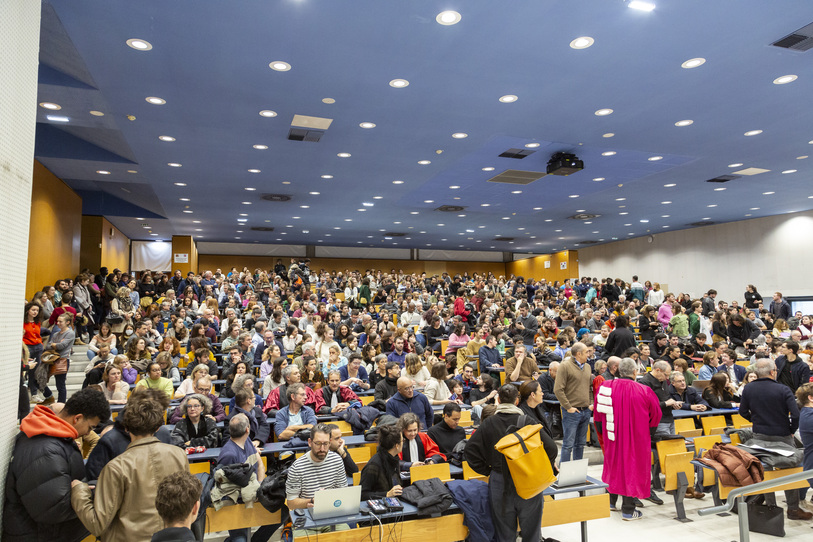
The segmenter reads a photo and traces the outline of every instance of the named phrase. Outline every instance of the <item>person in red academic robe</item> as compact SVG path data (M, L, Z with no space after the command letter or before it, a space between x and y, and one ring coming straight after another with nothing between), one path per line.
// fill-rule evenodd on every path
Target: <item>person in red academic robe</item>
M650 429L657 427L662 415L658 398L651 389L635 381L636 362L626 357L619 366L619 378L603 382L598 392L594 419L597 430L603 434L604 446L604 461L602 479L609 487L611 509L615 509L618 495L622 496L622 519L627 520L640 519L644 514L635 509L634 498L646 498L650 497L651 475L651 452Z
M410 467L433 463L440 463L446 461L446 456L441 453L436 443L425 433L419 431L419 422L418 416L410 412L402 415L399 419L398 426L402 433L403 437L402 451L399 455L401 471L409 471Z

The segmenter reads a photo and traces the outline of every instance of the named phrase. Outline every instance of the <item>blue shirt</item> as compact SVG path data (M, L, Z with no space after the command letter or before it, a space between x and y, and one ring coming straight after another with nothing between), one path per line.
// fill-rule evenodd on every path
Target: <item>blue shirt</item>
M387 359L389 362L393 362L398 363L401 368L403 369L405 365L406 352L404 351L399 355L396 351L393 351L388 355Z
M234 464L243 463L251 456L257 453L257 451L250 439L246 440L242 449L230 438L220 450L217 462L217 466L222 466ZM260 463L254 464L255 473L259 474L258 467Z
M703 365L700 369L698 373L698 380L710 380L713 375L716 371L716 369L708 365Z
M361 365L358 370L357 377L365 382L369 382L369 377L366 369ZM339 368L339 370L341 381L346 381L349 377L347 365L346 365Z
M278 411L275 418L275 422L274 431L277 437L290 425L289 405ZM318 422L314 412L310 407L303 406L299 413L301 417L303 426L304 425L310 424L315 426Z

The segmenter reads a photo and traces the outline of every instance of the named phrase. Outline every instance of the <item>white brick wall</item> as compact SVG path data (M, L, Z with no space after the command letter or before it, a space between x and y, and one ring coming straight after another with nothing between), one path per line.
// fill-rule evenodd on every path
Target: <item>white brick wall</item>
M14 437L17 432L16 420L22 331L22 318L27 260L37 98L37 75L40 25L40 2L29 0L3 0L0 4L0 71L3 89L0 93L0 494L5 493L3 488Z

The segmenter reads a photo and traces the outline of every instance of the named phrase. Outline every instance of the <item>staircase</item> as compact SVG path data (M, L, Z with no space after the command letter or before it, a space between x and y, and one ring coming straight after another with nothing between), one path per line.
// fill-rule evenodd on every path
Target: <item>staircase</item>
M67 395L69 397L75 392L80 390L85 377L84 370L89 361L87 357L87 345L74 345L71 357L71 362L66 381ZM55 393L56 391L53 382L50 386Z

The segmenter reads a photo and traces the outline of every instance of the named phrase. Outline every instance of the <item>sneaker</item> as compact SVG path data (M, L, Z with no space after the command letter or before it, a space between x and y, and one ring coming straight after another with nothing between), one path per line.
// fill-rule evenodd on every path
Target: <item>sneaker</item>
M30 402L38 404L43 402L45 399L42 394L38 392L38 393L35 394L31 396Z
M632 521L640 519L644 516L642 512L638 510L634 510L631 514L622 514L622 520L627 521Z
M813 502L805 500L800 501L800 508L801 508L809 512L813 512Z
M794 509L787 509L787 515L788 519L795 520L808 520L813 519L813 513L805 511L800 508Z
M74 344L75 345L85 345L86 343L81 340L83 339L79 338L76 338Z
M610 503L609 507L611 512L616 512L620 511L620 507L619 509L617 505L618 504Z
M637 508L641 508L644 507L644 506L640 499L636 498L634 498L633 502L635 507Z
M46 398L40 403L44 406L46 406L52 404L56 402L56 398L53 394L47 398Z

